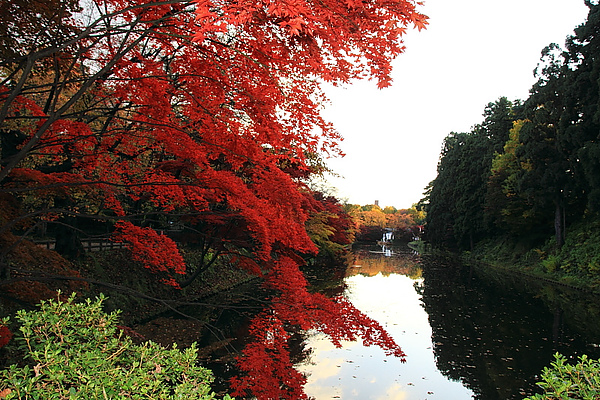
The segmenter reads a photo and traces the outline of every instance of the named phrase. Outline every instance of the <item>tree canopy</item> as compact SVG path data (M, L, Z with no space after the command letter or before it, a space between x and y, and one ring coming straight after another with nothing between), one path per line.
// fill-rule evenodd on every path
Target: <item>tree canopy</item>
M542 240L553 232L557 247L562 246L569 226L585 217L598 215L598 175L600 155L598 151L599 114L598 81L598 30L600 6L586 1L589 8L588 20L576 28L566 40L564 49L554 43L544 48L535 74L538 79L531 89L529 97L523 101L509 102L505 97L487 106L483 123L467 133L452 133L446 138L438 167L438 175L430 185L423 202L427 213L427 235L433 243L461 249L473 248L465 238L468 234L476 240L507 235L523 239Z

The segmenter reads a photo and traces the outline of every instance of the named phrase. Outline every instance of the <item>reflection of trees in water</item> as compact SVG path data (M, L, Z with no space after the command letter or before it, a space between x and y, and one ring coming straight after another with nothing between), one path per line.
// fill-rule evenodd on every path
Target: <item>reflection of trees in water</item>
M405 275L413 279L417 279L421 277L421 269L418 256L413 254L409 248L393 248L394 254L389 257L382 257L380 247L372 246L371 247L355 249L354 253L354 257L347 271L346 276L362 275L367 276L374 276L380 273L385 276L395 273Z
M546 307L555 314L555 329L554 336L561 335L560 327L564 325L569 329L579 333L587 343L595 343L600 337L600 325L596 322L600 320L600 300L599 296L577 290L567 287L549 284L540 280L536 280L519 275L506 275L510 272L504 272L493 269L477 268L478 274L492 285L498 286L507 291L517 291L527 296L534 296L542 300Z
M220 294L207 299L219 304L219 307L202 307L193 306L179 310L203 321L204 323L194 339L198 344L200 356L204 365L214 372L215 378L212 388L220 395L231 392L230 379L240 374L237 363L236 358L241 355L243 350L252 340L249 330L251 322L260 314L271 307L271 301L275 293L262 287L258 281L239 287L230 292ZM285 329L289 339L286 346L289 351L289 361L292 365L304 363L310 356L312 350L307 344L308 333L296 325L286 325ZM343 292L343 288L329 289L332 293ZM338 274L324 274L331 277ZM333 282L329 285L334 286Z
M523 286L523 282L511 282L498 276L493 279L475 269L462 268L443 260L423 259L423 283L417 283L432 329L432 339L438 369L445 375L464 384L478 394L477 398L486 400L519 399L535 390L535 376L552 360L552 354L558 351L568 355L587 353L597 358L598 350L586 345L592 338L588 336L584 338L582 332L590 333L581 325L579 331L568 325L561 309L570 310L565 303L544 302L550 298L539 297L540 291L532 293L518 288L515 284ZM558 295L554 294L552 299L567 298L567 294ZM590 318L589 313L578 320Z
M304 276L312 283L313 292L290 297L276 291L267 290L261 285L248 285L248 290L232 296L233 303L222 309L185 310L196 315L202 314L202 320L207 321L204 334L198 341L201 346L213 350L206 363L218 376L213 388L229 392L227 381L234 376L241 377L234 386L245 387L250 383L259 381L261 385L255 384L263 393L270 393L263 398L280 398L279 390L286 393L285 398L297 398L302 389L303 380L292 367L305 361L313 351L307 346L305 329L315 329L306 323L305 314L313 315L321 321L320 327L334 343L361 338L363 342L379 346L388 354L400 357L404 355L393 340L378 323L355 309L350 302L339 296L344 292L345 285L343 281L347 265L332 265L325 268L307 264L303 269ZM409 261L387 257L379 271L387 275L393 272L421 276L415 260ZM283 314L281 304L292 305L297 314ZM330 304L327 297L334 297L341 310L339 314ZM368 252L360 259L369 261L373 259ZM223 304L227 299L219 299L218 303ZM235 363L236 356L243 356ZM280 377L281 383L275 383ZM375 254L379 259L382 254ZM223 293L226 298L230 293Z

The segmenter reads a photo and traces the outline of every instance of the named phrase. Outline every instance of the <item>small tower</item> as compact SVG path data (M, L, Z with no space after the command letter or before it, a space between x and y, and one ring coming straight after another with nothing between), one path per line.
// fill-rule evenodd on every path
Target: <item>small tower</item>
M374 203L374 205L379 206L379 200L375 200Z

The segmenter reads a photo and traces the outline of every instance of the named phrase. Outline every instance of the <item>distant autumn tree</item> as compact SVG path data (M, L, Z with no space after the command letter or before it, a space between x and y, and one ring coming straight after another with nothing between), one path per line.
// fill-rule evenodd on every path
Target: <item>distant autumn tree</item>
M410 239L419 232L424 222L425 217L425 213L416 209L415 205L408 209L398 209L391 206L387 206L383 209L377 205L346 205L345 209L351 215L358 230L357 236L358 240L365 241L373 241L380 240L385 229L393 229L395 238L405 238Z
M404 50L401 38L408 27L424 28L427 18L416 10L418 3L411 1L301 1L296 3L252 1L169 0L165 1L109 0L34 2L2 1L5 20L0 76L0 191L19 203L18 212L5 220L0 229L8 244L0 256L0 277L15 277L7 258L19 240L13 234L29 235L42 223L55 223L71 238L86 230L77 224L84 220L107 224L114 239L128 245L134 257L172 287L185 286L218 257L226 257L232 263L262 276L282 292L294 289L309 297L303 280L292 280L302 259L295 255L317 252L304 226L310 214L310 195L304 180L318 170L318 158L339 154L339 135L320 113L324 100L321 82L344 83L363 78L375 79L379 88L390 85L391 60ZM192 267L186 266L175 242L155 228L174 219L195 234L203 253L202 262ZM308 315L304 326L326 328L326 318L317 319ZM287 324L294 322L289 315L273 314ZM286 273L278 273L284 263Z
M365 226L371 226L386 227L386 214L383 213L381 209L375 207L374 209L363 211L358 214L360 225Z

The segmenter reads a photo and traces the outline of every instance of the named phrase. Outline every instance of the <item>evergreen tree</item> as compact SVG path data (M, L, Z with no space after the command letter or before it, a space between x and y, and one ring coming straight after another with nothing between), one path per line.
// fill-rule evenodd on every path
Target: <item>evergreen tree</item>
M427 237L435 246L453 241L458 249L471 248L473 239L508 234L524 239L546 238L553 232L558 246L562 246L568 226L585 216L600 211L600 102L600 5L590 1L585 1L590 10L587 21L575 29L574 35L567 38L565 51L553 43L545 48L535 73L538 79L531 89L529 99L512 103L504 97L486 106L483 123L475 126L470 133L452 134L446 138L438 167L438 175L430 185L422 203L427 212Z
M493 227L490 223L485 211L486 205L486 195L492 160L495 154L501 150L508 138L515 116L513 104L504 97L493 103L489 103L485 109L483 122L468 133L452 133L445 139L436 179L432 182L426 205L428 230L428 239L434 243L447 245L451 242L460 249L472 249L476 241L490 234Z
M586 194L586 204L591 211L600 211L600 149L600 89L599 85L600 73L600 37L599 33L600 25L600 5L594 5L589 1L585 1L590 9L587 21L575 29L575 34L567 39L564 66L565 73L563 89L565 94L565 107L561 121L560 128L563 132L561 144L572 149L571 166L576 177L580 179L579 183Z

